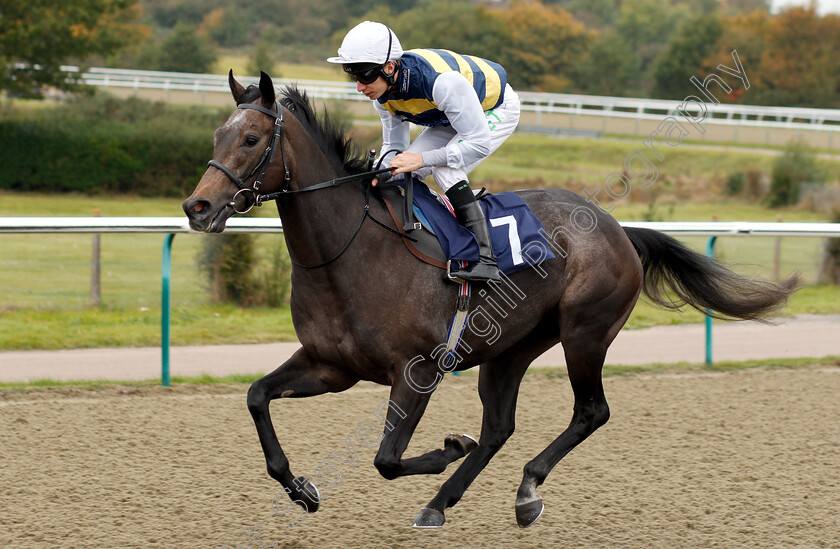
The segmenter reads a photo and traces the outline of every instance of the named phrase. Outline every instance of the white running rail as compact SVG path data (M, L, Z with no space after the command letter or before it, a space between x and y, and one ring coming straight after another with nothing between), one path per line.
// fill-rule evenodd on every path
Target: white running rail
M680 101L602 96L527 92L519 92L523 111L645 120L662 120L668 116L675 116ZM719 104L712 108L704 124L709 124L831 131L840 131L840 109L825 109ZM227 76L223 75L145 71L139 70L103 68L91 68L82 74L82 82L92 86L207 92L229 93ZM273 80L278 87L295 83L314 98L348 101L370 101L356 91L354 83L337 81L300 80L278 78ZM64 71L78 73L80 68L73 66L63 66ZM256 82L259 77L245 76L239 80Z

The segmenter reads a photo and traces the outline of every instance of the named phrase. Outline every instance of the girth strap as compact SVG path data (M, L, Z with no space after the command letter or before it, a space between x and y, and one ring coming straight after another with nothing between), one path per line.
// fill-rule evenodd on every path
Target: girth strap
M463 346L468 354L471 350L462 340L463 333L469 316L469 307L471 291L471 282L463 281L459 288L458 299L456 305L456 310L454 314L448 331L445 351L446 355L444 363L454 368L461 359L458 353L459 346ZM456 371L454 375L459 375Z
M403 227L406 232L420 229L422 226L416 219L413 212L414 198L414 178L411 172L405 174L404 180L405 190L404 215L405 222Z

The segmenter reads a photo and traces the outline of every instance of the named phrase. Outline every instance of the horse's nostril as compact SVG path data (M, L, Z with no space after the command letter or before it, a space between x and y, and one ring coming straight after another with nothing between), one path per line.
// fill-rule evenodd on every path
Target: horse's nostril
M199 217L205 215L210 212L210 207L211 205L209 201L202 199L192 199L194 200L187 199L182 205L184 211L189 218L194 216Z

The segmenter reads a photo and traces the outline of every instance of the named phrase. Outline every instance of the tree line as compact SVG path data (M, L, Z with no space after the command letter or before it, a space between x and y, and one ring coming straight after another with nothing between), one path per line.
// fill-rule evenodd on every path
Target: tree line
M334 53L346 31L364 18L389 23L406 48L437 47L493 59L507 68L512 85L519 90L680 99L691 92L690 76L705 77L736 48L753 84L747 96L730 95L726 101L785 106L840 108L840 16L818 14L815 7L795 7L771 15L768 0L518 0L511 2L475 2L464 0L380 1L354 0L79 0L71 10L63 0L43 0L34 7L24 0L5 0L0 26L0 63L9 66L16 61L53 64L68 61L58 54L77 60L94 53L97 62L122 67L209 73L220 51L248 51L253 69L270 68L276 61L318 63ZM39 48L24 39L28 23L34 36L50 45ZM15 73L9 69L0 78L0 86L9 89ZM62 39L74 47L60 47Z
M438 47L494 59L507 68L512 84L521 90L680 99L692 90L688 80L693 74L701 78L730 57L731 50L737 49L754 85L748 97L732 96L728 101L793 106L840 107L840 17L833 15L820 16L814 7L794 7L772 16L768 0L559 0L503 2L498 6L460 0L389 1L353 0L150 0L145 2L148 17L158 29L187 21L221 47L240 47L267 44L286 59L317 61L334 52L345 32L363 18L385 22L393 28L405 47Z

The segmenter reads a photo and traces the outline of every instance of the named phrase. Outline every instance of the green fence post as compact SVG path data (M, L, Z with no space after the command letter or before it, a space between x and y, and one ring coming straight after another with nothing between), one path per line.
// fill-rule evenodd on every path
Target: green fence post
M712 358L712 318L707 314L705 318L705 361L706 365L711 366L713 361ZM708 257L714 258L715 254L715 250L714 249L717 236L712 236L707 240L706 253ZM708 308L706 312L711 312Z
M162 358L161 381L163 386L167 387L171 386L170 379L169 348L170 348L170 291L171 269L171 250L172 244L175 234L167 234L164 241L162 259L162 298L161 303L162 309L161 313L162 317L161 323L162 325L161 342Z

